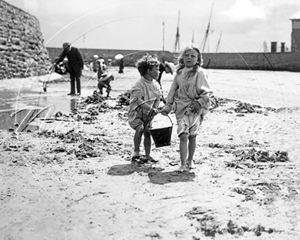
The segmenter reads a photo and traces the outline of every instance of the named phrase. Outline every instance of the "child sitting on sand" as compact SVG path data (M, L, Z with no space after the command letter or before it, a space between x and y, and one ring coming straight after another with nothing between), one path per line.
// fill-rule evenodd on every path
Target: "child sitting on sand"
M130 103L128 113L128 122L131 128L133 128L135 131L133 142L134 142L134 151L131 160L134 161L140 161L145 162L149 161L156 162L150 155L151 149L151 137L149 129L149 124L152 120L154 116L158 113L158 109L160 105L161 92L160 87L156 80L158 76L159 72L159 65L160 63L157 56L148 55L148 54L137 61L137 68L141 76L141 77L134 85L131 89L130 96ZM143 134L144 136L144 140L145 158L142 159L140 155L140 146Z
M179 57L179 61L176 73L167 97L167 104L161 113L166 116L171 110L173 106L178 126L177 131L178 136L180 139L180 153L181 165L179 169L181 171L189 171L192 167L192 162L196 147L196 138L199 129L204 117L208 112L210 103L209 96L212 92L207 79L207 75L202 67L203 61L200 51L194 44L189 44L182 52Z

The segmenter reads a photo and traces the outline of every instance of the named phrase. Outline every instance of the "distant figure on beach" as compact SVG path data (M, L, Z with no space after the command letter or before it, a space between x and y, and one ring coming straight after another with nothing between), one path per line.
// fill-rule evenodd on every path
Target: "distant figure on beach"
M149 129L149 124L153 119L153 118L159 111L160 102L161 94L160 87L156 80L158 76L159 72L159 66L160 62L156 56L150 55L147 54L137 61L137 68L139 72L141 77L133 86L130 91L130 103L128 113L128 122L131 128L135 129L134 139L133 137L134 147L134 151L131 158L132 161L145 162L149 161L156 162L150 155L151 149L151 137ZM140 154L140 146L143 135L144 137L144 142L145 156L143 159Z
M177 132L180 142L179 146L180 152L181 165L178 171L189 171L192 167L193 159L196 147L196 137L198 134L199 129L205 115L208 113L210 104L210 96L212 92L209 84L207 75L202 67L203 61L202 56L198 47L192 43L185 47L179 56L178 67L167 97L167 104L161 112L163 115L167 115L171 111L173 106L178 126Z
M96 63L99 57L98 55L93 55L93 59L91 63L90 64L90 70L96 73L98 70L98 68L97 63Z
M162 76L165 71L166 74L170 73L172 76L175 68L175 65L173 63L165 61L164 61L160 63L159 68L159 75L157 81L160 85L161 86L162 86L161 81Z
M103 58L104 57L100 57L97 61L96 63L98 67L97 66L98 72L97 70L98 84L98 88L101 95L103 95L103 88L106 88L107 97L109 97L110 92L112 88L111 87L110 82L114 80L114 76L112 74L108 73L107 67Z
M97 74L98 80L101 78L103 74L107 73L107 66L105 64L105 59L104 61L103 57L101 57L96 61L97 69Z
M119 69L118 73L124 73L123 69L124 71L124 59L122 58L120 59L119 60Z
M75 95L75 86L76 84L77 94L78 95L82 94L81 93L81 85L80 78L82 74L82 71L84 67L83 59L81 54L78 48L71 46L72 45L68 42L67 42L63 43L63 51L58 59L54 65L56 66L58 64L62 61L63 61L66 56L68 60L68 70L70 74L70 81L71 79L70 86L70 93L67 94L70 95Z
M98 87L101 95L103 95L103 88L107 88L106 89L107 96L105 97L109 97L109 96L111 89L111 87L110 82L114 80L114 76L113 75L108 73L105 73L99 78L98 83Z

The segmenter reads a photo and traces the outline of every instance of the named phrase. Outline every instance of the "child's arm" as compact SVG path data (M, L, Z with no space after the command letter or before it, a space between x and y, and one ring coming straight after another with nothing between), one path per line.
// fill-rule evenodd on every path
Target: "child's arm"
M59 57L58 56L57 60L55 60L53 65L56 66L63 61L66 56L66 50L63 50L63 51Z
M151 110L152 108L152 107L148 102L141 99L142 98L137 98L136 100L137 106L139 106L147 110ZM149 101L150 103L150 100Z
M163 115L166 115L171 111L173 102L174 101L174 97L177 89L178 89L179 85L178 86L177 78L175 77L169 90L169 92L166 99L166 104L164 108L161 112Z
M206 74L202 71L200 72L198 72L196 83L197 83L197 90L198 96L195 101L195 104L193 104L196 109L200 110L201 108L207 112L209 110L210 102L209 98L213 91L212 90L208 82L208 78Z
M133 88L131 91L131 97L130 104L134 104L135 106L135 108L140 107L144 108L144 109L149 111L152 110L156 113L157 113L157 110L153 108L151 102L152 104L155 99L150 99L146 101L144 99L143 91L141 89L137 88ZM153 106L155 105L154 103Z

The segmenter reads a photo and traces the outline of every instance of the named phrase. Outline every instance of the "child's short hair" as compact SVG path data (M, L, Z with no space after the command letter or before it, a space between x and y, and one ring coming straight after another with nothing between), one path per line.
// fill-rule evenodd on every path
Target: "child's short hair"
M160 63L157 56L156 55L152 55L148 54L138 60L136 66L141 76L144 76L147 72L149 68L150 71L153 67L154 66L159 66Z

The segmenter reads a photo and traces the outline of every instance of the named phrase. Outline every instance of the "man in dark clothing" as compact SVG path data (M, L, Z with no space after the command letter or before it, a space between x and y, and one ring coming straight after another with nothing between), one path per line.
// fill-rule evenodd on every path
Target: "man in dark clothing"
M118 73L125 73L123 72L124 66L124 61L122 57L119 61L119 69Z
M76 82L77 95L81 95L81 84L80 79L84 65L82 56L78 48L71 46L71 44L67 42L63 43L63 51L62 53L56 62L55 65L59 64L66 56L68 60L69 73L70 73L71 84L70 82L71 88L70 93L67 95L75 95L75 84Z
M160 85L161 86L162 86L161 81L162 74L164 73L164 72L168 74L169 73L171 73L173 75L174 68L175 68L174 64L170 62L164 61L165 62L161 62L159 66L159 75L157 81Z

